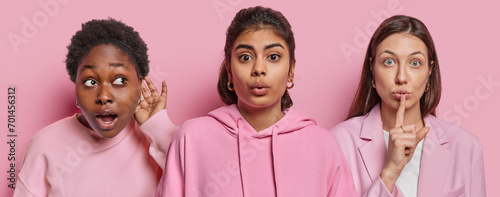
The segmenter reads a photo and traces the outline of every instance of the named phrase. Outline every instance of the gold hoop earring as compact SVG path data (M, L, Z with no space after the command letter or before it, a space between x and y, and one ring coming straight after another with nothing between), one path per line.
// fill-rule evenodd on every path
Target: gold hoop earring
M428 92L430 89L430 83L428 80L425 91L423 92Z
M376 86L374 80L372 78L372 87L375 88L376 88Z
M228 80L227 87L230 91L234 91L234 85L229 81Z
M291 87L290 85L289 87L287 82L287 89L292 89L294 86L294 81L291 81Z

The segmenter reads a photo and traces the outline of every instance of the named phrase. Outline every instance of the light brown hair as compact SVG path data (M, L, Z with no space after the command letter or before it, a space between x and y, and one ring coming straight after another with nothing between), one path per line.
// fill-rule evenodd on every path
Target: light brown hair
M429 69L433 70L432 71L429 77L430 88L423 95L420 99L420 109L422 117L424 117L429 114L436 115L436 108L439 102L441 95L441 79L438 58L433 40L426 26L419 20L409 16L399 15L395 15L383 21L374 33L368 46L363 65L361 77L355 97L350 109L347 119L358 116L365 115L378 103L382 100L380 97L372 86L373 74L371 70L371 65L375 58L373 58L377 47L384 39L393 34L398 33L407 33L417 37L424 42L428 50L428 62L431 62Z

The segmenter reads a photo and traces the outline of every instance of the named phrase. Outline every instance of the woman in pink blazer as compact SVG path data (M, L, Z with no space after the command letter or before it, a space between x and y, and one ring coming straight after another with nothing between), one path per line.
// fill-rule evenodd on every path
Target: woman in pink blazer
M485 196L485 184L482 145L478 138L456 125L437 119L435 111L440 99L441 87L439 64L434 44L429 32L422 22L412 17L399 15L386 19L376 30L369 43L357 92L346 121L331 129L342 149L351 168L356 188L363 196L410 196Z

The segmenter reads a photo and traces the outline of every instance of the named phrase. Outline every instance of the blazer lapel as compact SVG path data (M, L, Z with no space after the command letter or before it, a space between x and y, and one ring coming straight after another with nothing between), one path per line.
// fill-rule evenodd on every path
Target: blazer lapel
M380 108L379 104L375 105L370 112L363 121L361 129L360 138L368 141L357 148L363 160L364 165L372 181L379 177L382 169L383 169L384 161L387 153L385 141L383 135L382 124L380 112Z
M429 115L425 118L426 126L430 127L430 131L425 138L421 162L420 167L420 171L418 183L418 190L417 192L418 196L439 196L443 190L443 189L451 162L451 152L442 146L450 141L448 138L442 127L438 124L435 117L431 115Z

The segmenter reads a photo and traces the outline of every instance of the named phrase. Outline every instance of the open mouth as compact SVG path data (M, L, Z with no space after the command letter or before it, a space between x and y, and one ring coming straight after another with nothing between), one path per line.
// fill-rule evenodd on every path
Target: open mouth
M109 130L114 128L116 124L118 115L114 114L96 114L95 116L100 128L102 129Z

